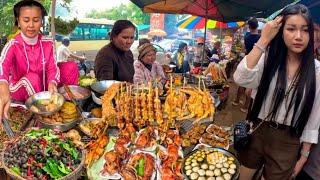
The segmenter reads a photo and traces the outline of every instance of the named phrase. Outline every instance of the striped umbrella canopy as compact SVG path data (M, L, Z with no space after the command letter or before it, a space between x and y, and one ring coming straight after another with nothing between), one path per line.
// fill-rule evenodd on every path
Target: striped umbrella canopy
M189 16L182 20L181 20L177 23L177 27L179 28L188 29L204 29L205 27L205 18L197 16ZM234 22L230 22L226 23L213 20L208 20L206 26L211 29L218 28L231 28L240 27L244 25L245 23L244 21Z

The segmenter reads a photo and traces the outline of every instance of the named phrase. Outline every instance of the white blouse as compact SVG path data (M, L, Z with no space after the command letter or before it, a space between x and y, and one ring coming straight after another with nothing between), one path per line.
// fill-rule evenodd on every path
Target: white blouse
M320 122L320 64L316 59L315 61L316 84L315 97L313 107L309 117L309 119L300 138L301 142L316 143L318 142L318 138ZM238 66L233 76L236 83L240 86L253 89L252 95L254 99L256 94L256 90L259 86L263 71L265 58L264 53L259 60L257 64L252 70L247 67L247 60L245 56ZM267 94L266 98L262 105L261 109L257 118L264 119L269 115L270 110L272 107L272 100L276 82L277 80L277 73L273 78L270 83L269 90ZM275 121L282 124L290 125L293 113L293 107L288 114L287 119L284 123L286 112L286 104L284 99L278 108L280 108L275 118ZM291 80L287 78L287 91L289 87ZM289 95L289 99L291 99L292 91ZM301 110L301 107L298 108Z

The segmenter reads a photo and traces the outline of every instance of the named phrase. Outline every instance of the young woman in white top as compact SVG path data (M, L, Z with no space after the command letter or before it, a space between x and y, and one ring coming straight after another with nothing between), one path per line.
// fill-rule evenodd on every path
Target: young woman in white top
M300 171L307 160L311 145L318 143L320 103L320 63L314 60L313 49L314 44L313 35L313 24L311 16L308 9L303 5L298 4L286 7L279 16L272 21L267 23L262 31L260 38L252 50L241 62L238 66L234 76L235 81L241 86L248 88L256 89L254 101L250 118L254 123L256 127L261 124L252 135L252 141L246 148L239 152L239 158L242 164L240 172L240 180L252 178L257 169L264 167L262 176L266 179L290 179Z

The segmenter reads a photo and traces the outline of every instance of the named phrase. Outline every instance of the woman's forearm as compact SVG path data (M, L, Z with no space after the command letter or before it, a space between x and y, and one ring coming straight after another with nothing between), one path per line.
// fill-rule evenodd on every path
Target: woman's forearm
M246 58L247 60L247 66L249 69L253 69L257 64L259 60L264 52L264 51L259 48L264 48L265 50L268 44L268 41L263 39L264 38L260 38L256 44L258 44L253 47L253 48L249 53Z

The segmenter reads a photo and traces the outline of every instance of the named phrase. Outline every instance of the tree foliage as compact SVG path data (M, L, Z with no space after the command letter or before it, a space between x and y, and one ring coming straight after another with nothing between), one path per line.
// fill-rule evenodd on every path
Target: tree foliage
M127 3L129 4L122 4L117 7L115 7L111 9L107 9L103 11L100 11L92 10L90 13L86 14L86 17L91 18L106 18L112 20L126 19L131 21L136 24L149 24L150 22L150 15L142 12L141 9L132 3Z
M60 18L61 17L56 17L58 18L55 18L55 26L56 32L63 35L67 35L70 34L79 23L79 22L75 17L74 19L70 21L66 21ZM49 19L49 22L51 22L51 16Z

